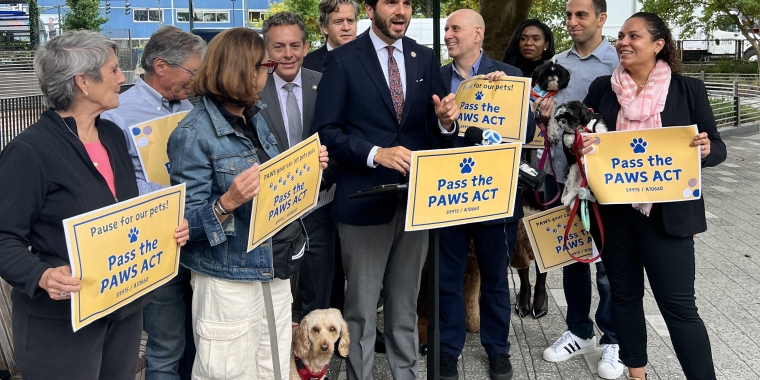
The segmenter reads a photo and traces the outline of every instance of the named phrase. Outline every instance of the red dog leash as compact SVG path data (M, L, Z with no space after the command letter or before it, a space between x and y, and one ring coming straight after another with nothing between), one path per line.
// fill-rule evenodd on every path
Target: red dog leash
M588 259L581 258L574 255L567 246L567 241L570 228L581 203L587 201L576 195L575 203L570 213L563 239L563 245L569 255L575 260L582 263L591 263L597 260L601 255L604 245L604 235L603 228L598 208L597 202L592 202L592 207L599 227L601 238L602 247L599 250L599 254ZM582 179L580 186L582 188L588 187L588 182L583 165L578 154L578 149L583 146L583 139L580 131L576 130L575 133L575 139L573 145L573 153L576 159Z

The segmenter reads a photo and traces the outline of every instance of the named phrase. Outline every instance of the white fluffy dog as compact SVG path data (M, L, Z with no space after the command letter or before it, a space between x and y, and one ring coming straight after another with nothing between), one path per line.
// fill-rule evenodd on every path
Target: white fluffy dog
M338 351L342 357L348 356L348 348L350 342L347 325L338 309L331 308L327 309L314 310L304 317L299 325L294 325L290 365L290 380L324 379L327 367L333 354L336 341L340 338L340 342L338 346Z
M551 118L547 129L547 133L549 141L553 146L557 144L561 138L565 147L572 151L575 138L575 131L578 130L583 134L590 133L607 132L607 127L600 115L594 113L580 101L571 101L560 105L555 110ZM568 169L565 185L561 200L564 206L573 208L575 200L578 195L585 199L596 201L588 188L581 189L580 185L582 180L580 168L577 162L567 168Z

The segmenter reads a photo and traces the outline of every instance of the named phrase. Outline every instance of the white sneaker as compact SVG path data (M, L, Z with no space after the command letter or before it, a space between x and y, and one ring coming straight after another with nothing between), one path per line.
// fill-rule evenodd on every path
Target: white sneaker
M598 375L605 379L616 379L622 375L625 367L619 359L619 344L606 344L602 346L602 357L598 364Z
M569 331L567 331L551 346L544 350L543 355L544 360L551 362L561 362L580 354L592 353L596 347L596 337L594 336L588 339L582 339L576 336Z

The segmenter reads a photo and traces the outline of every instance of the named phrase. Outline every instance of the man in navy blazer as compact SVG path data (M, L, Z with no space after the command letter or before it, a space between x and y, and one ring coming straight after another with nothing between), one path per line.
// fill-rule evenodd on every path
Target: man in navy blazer
M518 220L523 216L521 197L517 196L513 217L502 219L443 228L440 233L440 260L439 301L441 356L441 380L454 380L458 379L457 360L464 346L466 333L463 300L463 280L470 240L474 241L481 279L480 320L480 339L489 359L489 376L495 380L506 380L512 377L512 369L508 354L510 347L508 336L511 309L507 271L511 251L515 246ZM474 10L464 9L453 13L448 17L445 27L445 43L453 62L441 68L446 86L455 92L463 80L478 75L484 75L492 81L503 75L523 76L519 69L501 62L490 59L481 49L485 29L483 18ZM529 113L526 137L530 143L535 131L533 117ZM464 139L456 136L453 146L464 146Z
M448 143L458 131L456 121L459 111L441 76L439 59L433 51L404 36L412 15L411 1L405 0L365 0L365 9L372 22L371 28L357 38L326 55L321 83L318 91L312 131L319 133L322 142L339 163L336 192L331 211L337 221L347 281L344 314L351 337L347 366L348 380L371 379L375 338L377 296L383 285L386 347L391 373L396 380L416 379L419 367L416 304L422 268L428 245L428 231L404 232L407 194L389 193L381 196L349 199L350 195L375 186L406 182L412 151L431 149L434 140Z

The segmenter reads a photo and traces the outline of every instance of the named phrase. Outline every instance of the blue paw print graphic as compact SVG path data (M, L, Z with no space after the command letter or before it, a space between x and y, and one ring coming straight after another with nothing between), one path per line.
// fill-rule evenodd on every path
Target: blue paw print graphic
M283 181L282 184L283 186L287 186L287 181Z
M310 172L310 167L305 165L305 168L306 172Z
M561 222L560 224L559 222L557 225L557 228L561 228L562 226Z
M580 225L578 223L574 223L574 227L578 228L577 227Z
M459 165L461 169L461 174L467 174L472 172L472 167L476 165L475 161L468 157L468 158L463 159L463 160Z
M555 230L554 228L553 233L557 234L558 230L556 228Z
M276 184L273 189L275 191L277 191L278 187Z
M296 174L300 177L301 175L302 177L304 173L303 172L303 171L297 168L295 170Z
M546 230L547 232L551 232L551 228L549 227L547 227Z
M648 144L647 142L642 139L644 138L638 138L637 140L635 137L630 145L633 149L633 152L637 154L641 154L646 152L646 147Z
M128 235L128 236L130 243L134 243L137 242L138 239L139 231L136 227L132 227L129 232Z
M274 185L274 184L270 182L270 187L269 185L270 189L273 189Z
M482 91L478 91L475 96L476 96L476 100L478 101L482 100L483 96L484 98L484 93Z
M284 180L280 177L278 181L281 185L283 181Z

